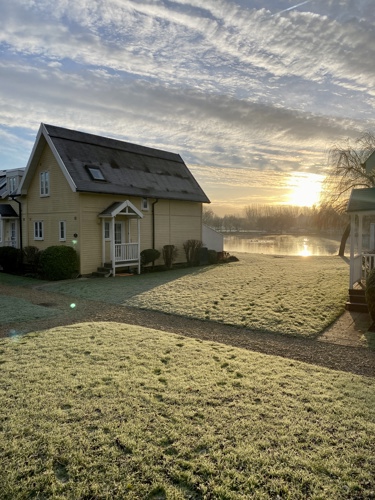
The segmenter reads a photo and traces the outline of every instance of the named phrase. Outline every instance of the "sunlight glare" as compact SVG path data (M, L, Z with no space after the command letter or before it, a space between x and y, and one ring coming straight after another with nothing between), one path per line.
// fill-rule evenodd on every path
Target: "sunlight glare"
M319 203L320 196L322 189L322 184L324 177L324 175L294 172L292 173L287 181L287 185L290 189L289 197L286 204L310 207Z

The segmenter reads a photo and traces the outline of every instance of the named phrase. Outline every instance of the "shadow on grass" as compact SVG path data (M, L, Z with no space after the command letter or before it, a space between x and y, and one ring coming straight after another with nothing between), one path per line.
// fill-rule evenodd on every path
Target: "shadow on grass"
M209 272L217 266L205 266L198 268L194 267L149 273L138 275L119 276L107 278L81 278L74 280L44 283L39 285L38 281L34 280L36 288L75 297L115 304L122 304L128 299L189 275L198 275Z

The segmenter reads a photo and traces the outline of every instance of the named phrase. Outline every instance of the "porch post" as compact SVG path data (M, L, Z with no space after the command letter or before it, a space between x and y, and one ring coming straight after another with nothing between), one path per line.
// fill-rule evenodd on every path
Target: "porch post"
M111 253L112 267L113 277L115 277L116 268L115 251L115 217L112 216L111 225Z
M138 276L141 272L141 268L140 253L140 219L141 218L137 217L137 224L138 248Z
M355 262L354 258L355 242L355 214L352 213L350 217L350 226L351 224L350 231L350 279L349 288L352 288L354 284L354 272Z
M361 255L362 255L362 250L363 250L362 246L363 240L363 215L361 214L359 214L359 218L358 237L358 254Z
M105 259L105 220L106 219L102 218L102 267L104 267Z

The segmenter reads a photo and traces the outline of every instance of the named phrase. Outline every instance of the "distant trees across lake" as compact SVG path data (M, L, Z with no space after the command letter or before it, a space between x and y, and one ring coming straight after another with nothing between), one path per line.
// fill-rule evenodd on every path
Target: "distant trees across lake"
M203 213L203 222L207 225L218 231L226 232L247 231L278 232L312 232L342 231L348 223L348 216L337 211L330 207L304 207L281 205L261 205L255 204L244 207L243 216L230 214L225 215L221 217L215 214L211 208L204 208Z

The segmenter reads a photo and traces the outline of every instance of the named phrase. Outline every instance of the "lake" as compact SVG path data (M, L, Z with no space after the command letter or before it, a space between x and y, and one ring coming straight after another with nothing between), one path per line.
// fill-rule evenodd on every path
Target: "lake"
M340 237L324 237L312 235L305 236L303 235L261 235L253 233L240 234L236 233L235 235L224 234L224 250L230 253L240 252L266 254L273 255L322 256L337 255L340 243ZM347 245L347 253L350 249Z

